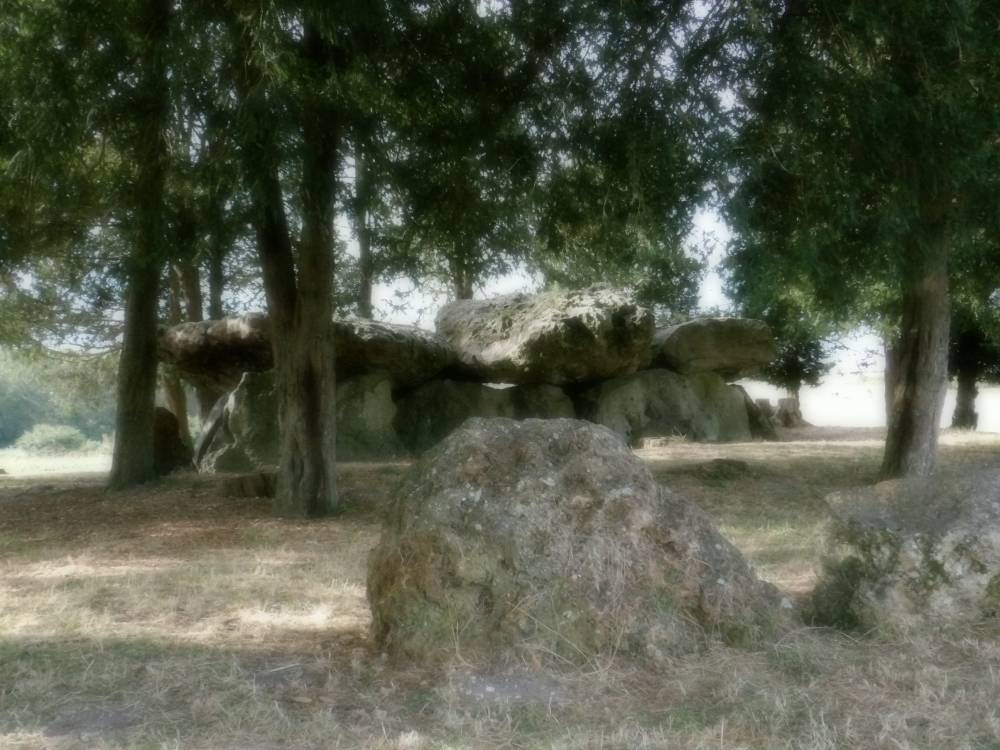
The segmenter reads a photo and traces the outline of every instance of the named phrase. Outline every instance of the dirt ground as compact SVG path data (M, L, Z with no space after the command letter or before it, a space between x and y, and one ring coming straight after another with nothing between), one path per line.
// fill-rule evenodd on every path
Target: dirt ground
M798 748L858 748L1000 750L1000 627L996 624L902 640L802 627L766 649L748 651L717 646L654 671L630 663L595 660L584 670L543 674L530 668L486 674L462 665L460 653L450 670L420 670L387 661L371 647L364 587L366 554L378 537L381 515L406 464L344 465L340 478L347 511L337 519L297 523L269 518L266 500L227 497L217 477L179 476L137 491L107 495L100 466L68 463L69 474L22 465L0 477L0 748L192 748L204 750L506 748ZM814 428L787 434L784 442L716 445L669 442L638 450L659 481L703 506L764 575L794 597L809 591L815 579L827 492L874 481L882 446L879 431ZM1000 435L945 433L941 454L942 472L1000 465Z

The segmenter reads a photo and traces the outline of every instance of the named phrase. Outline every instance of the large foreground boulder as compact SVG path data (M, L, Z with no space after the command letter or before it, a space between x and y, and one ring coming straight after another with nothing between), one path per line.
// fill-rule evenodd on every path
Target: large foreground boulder
M715 372L730 380L745 376L773 360L776 355L775 342L770 328L761 321L751 319L708 317L688 321L672 327L657 330L653 341L651 367L668 369L682 373Z
M482 301L460 300L445 306L439 311L436 321L437 329L455 349L463 365L482 381L500 383L546 383L558 385L603 379L633 372L645 362L654 331L653 315L625 293L608 287L597 286L577 291L551 291L535 295L513 294Z
M228 391L237 386L244 372L264 372L274 367L268 317L260 312L238 317L181 324L161 331L158 342L160 359L174 365L182 376L191 382ZM397 385L410 387L424 382L455 365L458 357L446 341L434 333L411 326L398 325L357 318L337 318L334 322L334 340L337 376L342 379L364 374L385 374Z
M647 370L605 382L583 392L579 398L581 415L589 420L608 427L622 437L630 445L637 446L642 438L680 436L696 441L711 442L746 441L752 439L745 396L742 391L729 385L713 372L682 375L668 370Z
M887 481L872 487L837 493L826 499L832 512L831 541L847 547L849 554L829 565L813 596L812 618L819 623L846 626L881 627L894 632L959 623L970 623L1000 616L1000 469L957 475Z
M449 655L492 661L528 659L586 662L599 655L628 655L644 660L699 649L710 636L747 644L767 636L779 618L780 606L774 589L758 580L739 552L716 532L710 520L695 506L656 484L646 467L614 433L597 425L571 419L544 420L472 419L422 459L398 491L390 520L369 560L368 593L377 643L391 653L421 660L447 659Z
M400 400L395 422L396 430L405 446L415 453L420 453L434 446L450 434L469 418L503 417L516 419L535 418L574 418L574 407L570 398L558 387L547 385L525 385L502 388L468 381L434 380L416 389Z

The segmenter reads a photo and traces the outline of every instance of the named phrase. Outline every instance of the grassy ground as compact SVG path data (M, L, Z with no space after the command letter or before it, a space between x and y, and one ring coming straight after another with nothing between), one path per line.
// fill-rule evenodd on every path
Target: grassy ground
M380 510L405 466L345 466L342 481L350 511L337 520L303 523L271 520L265 502L225 497L217 481L188 475L141 491L112 495L101 492L101 474L0 476L0 748L201 748L213 750L274 750L278 748L553 748L894 748L1000 750L1000 629L995 625L901 641L802 628L765 650L750 652L718 647L653 672L621 663L598 663L578 672L544 675L531 670L486 675L460 666L446 672L420 671L384 661L370 646L364 588L365 556L377 538ZM675 443L639 451L659 480L701 504L766 577L796 596L812 586L825 493L874 479L881 447L877 432L814 430L793 434L790 443L712 446ZM945 436L943 471L1000 463L1000 436Z

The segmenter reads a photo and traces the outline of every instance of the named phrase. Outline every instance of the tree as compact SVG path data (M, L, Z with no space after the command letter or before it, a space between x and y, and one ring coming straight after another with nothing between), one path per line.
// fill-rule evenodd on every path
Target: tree
M729 216L737 232L736 262L766 265L779 274L807 273L817 294L817 302L843 320L865 308L864 297L876 290L887 294L898 313L895 340L888 354L887 377L891 400L882 475L926 474L933 469L945 386L949 314L949 258L976 227L969 208L995 188L997 150L995 146L997 67L993 47L997 24L990 2L873 4L854 1L834 5L817 1L763 6L762 45L745 56L752 75L737 93L746 118L734 158L741 186L729 202Z

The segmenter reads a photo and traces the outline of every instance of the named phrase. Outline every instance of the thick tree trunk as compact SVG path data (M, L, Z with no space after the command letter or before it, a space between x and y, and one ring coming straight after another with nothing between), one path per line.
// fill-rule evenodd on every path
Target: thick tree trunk
M371 186L364 146L359 143L355 149L355 228L359 249L359 277L358 310L360 316L364 318L372 318L372 293L374 270L371 243L371 230L369 226L369 217L371 202Z
M226 253L225 245L217 241L217 237L213 235L213 242L209 257L209 277L208 281L209 291L209 305L208 314L210 319L217 320L225 317L223 302L223 295L225 287L224 261Z
M943 220L925 226L921 240L908 249L910 271L905 281L900 332L891 357L891 367L887 367L888 431L881 473L883 479L911 475L926 475L934 471L938 434L947 382L947 360L950 313L946 239Z
M456 247L456 254L449 259L449 270L452 282L454 294L458 300L471 300L473 297L474 278L463 258L459 257L458 248Z
M978 373L975 368L965 368L959 370L957 374L957 396L956 405L952 420L952 428L974 430L978 427L978 415L975 408L978 391L977 387Z
M332 331L333 221L338 133L336 119L314 100L306 103L303 110L304 139L303 166L303 236L300 249L298 282L278 170L278 151L259 72L252 65L252 51L245 46L240 57L246 64L238 86L245 114L252 119L253 128L241 127L243 167L251 189L258 246L272 328L279 421L279 469L273 511L280 516L318 516L336 510L334 396L335 392ZM330 51L311 26L305 26L305 59L317 73L324 68Z
M164 391L168 407L177 420L179 436L188 446L192 444L188 415L187 397L182 383L176 372L175 368L170 367L165 369L163 376ZM181 298L180 281L177 273L170 273L169 304L169 319L171 326L184 322L184 317L181 307Z
M140 39L138 100L133 110L139 119L134 157L137 170L135 197L136 236L134 249L128 264L123 348L119 363L116 432L109 487L119 489L146 482L155 477L153 437L157 372L157 310L163 255L162 251L164 227L163 200L167 155L164 133L169 111L167 72L165 54L170 22L171 0L145 0L141 8L138 27Z
M183 290L185 318L189 322L200 322L204 320L203 299L201 284L201 276L197 263L189 257L181 261L175 266L179 283ZM201 418L205 419L223 392L217 389L201 385L195 387L195 393ZM186 429L187 420L185 415L184 421Z

